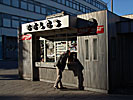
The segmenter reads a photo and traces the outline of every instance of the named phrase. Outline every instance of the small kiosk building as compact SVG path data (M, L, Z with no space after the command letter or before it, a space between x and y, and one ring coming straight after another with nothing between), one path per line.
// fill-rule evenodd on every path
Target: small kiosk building
M64 15L62 14L52 15L45 20L39 21L23 24L19 33L19 42L18 40L19 46L19 74L21 78L35 81L36 80L44 81L53 83L56 78L56 71L54 65L61 53L69 49L73 52L77 52L77 58L83 66L85 68L83 69L84 85L86 90L108 93L115 90L129 87L133 86L133 63L131 60L133 48L132 43L133 45L133 31L131 27L133 27L133 21L127 18L121 17L106 10L102 11L95 12L74 16ZM77 78L73 76L73 72L66 67L65 71L63 73L63 84L74 86L78 85L77 84ZM95 30L95 25L96 27L97 30Z

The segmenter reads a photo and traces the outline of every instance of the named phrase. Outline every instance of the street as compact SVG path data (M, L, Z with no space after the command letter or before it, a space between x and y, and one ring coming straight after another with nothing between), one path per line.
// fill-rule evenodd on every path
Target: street
M18 79L18 71L16 67L10 67L10 68L6 66L4 69L4 64L0 64L0 100L69 100L67 99L76 100L111 100L133 100L133 95L129 95L115 94L105 94L88 91L84 90L84 91L79 90L78 91L76 87L65 86L67 87L67 89L61 90L57 90L53 88L53 84L39 81L35 81L23 80ZM7 64L11 66L13 65L15 65L8 62L4 63Z

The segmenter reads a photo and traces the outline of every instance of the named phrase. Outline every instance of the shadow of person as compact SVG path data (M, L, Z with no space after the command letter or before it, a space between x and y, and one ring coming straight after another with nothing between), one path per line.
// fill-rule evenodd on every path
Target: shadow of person
M84 90L84 88L83 83L84 79L82 71L84 68L83 66L77 58L77 54L74 52L73 51L70 55L70 57L68 59L68 64L67 62L68 69L73 71L75 78L77 75L78 79L78 87L80 90Z

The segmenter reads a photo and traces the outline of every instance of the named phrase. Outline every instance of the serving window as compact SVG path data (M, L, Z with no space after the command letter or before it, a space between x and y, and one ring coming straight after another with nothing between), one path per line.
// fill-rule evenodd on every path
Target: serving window
M70 50L70 52L77 52L77 41L76 40L74 41L51 41L44 38L40 37L39 42L40 40L40 62L49 63L53 63L57 61L57 60L60 56L62 54L68 50Z

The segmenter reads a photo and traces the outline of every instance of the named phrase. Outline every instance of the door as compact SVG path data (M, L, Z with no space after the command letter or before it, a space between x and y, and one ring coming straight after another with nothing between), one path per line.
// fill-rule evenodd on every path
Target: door
M125 36L120 36L120 41L119 39L120 47L119 51L120 53L120 66L122 69L122 82L125 88L126 87L133 87L133 59L132 61L133 53L133 36L129 35L131 36L123 35Z

